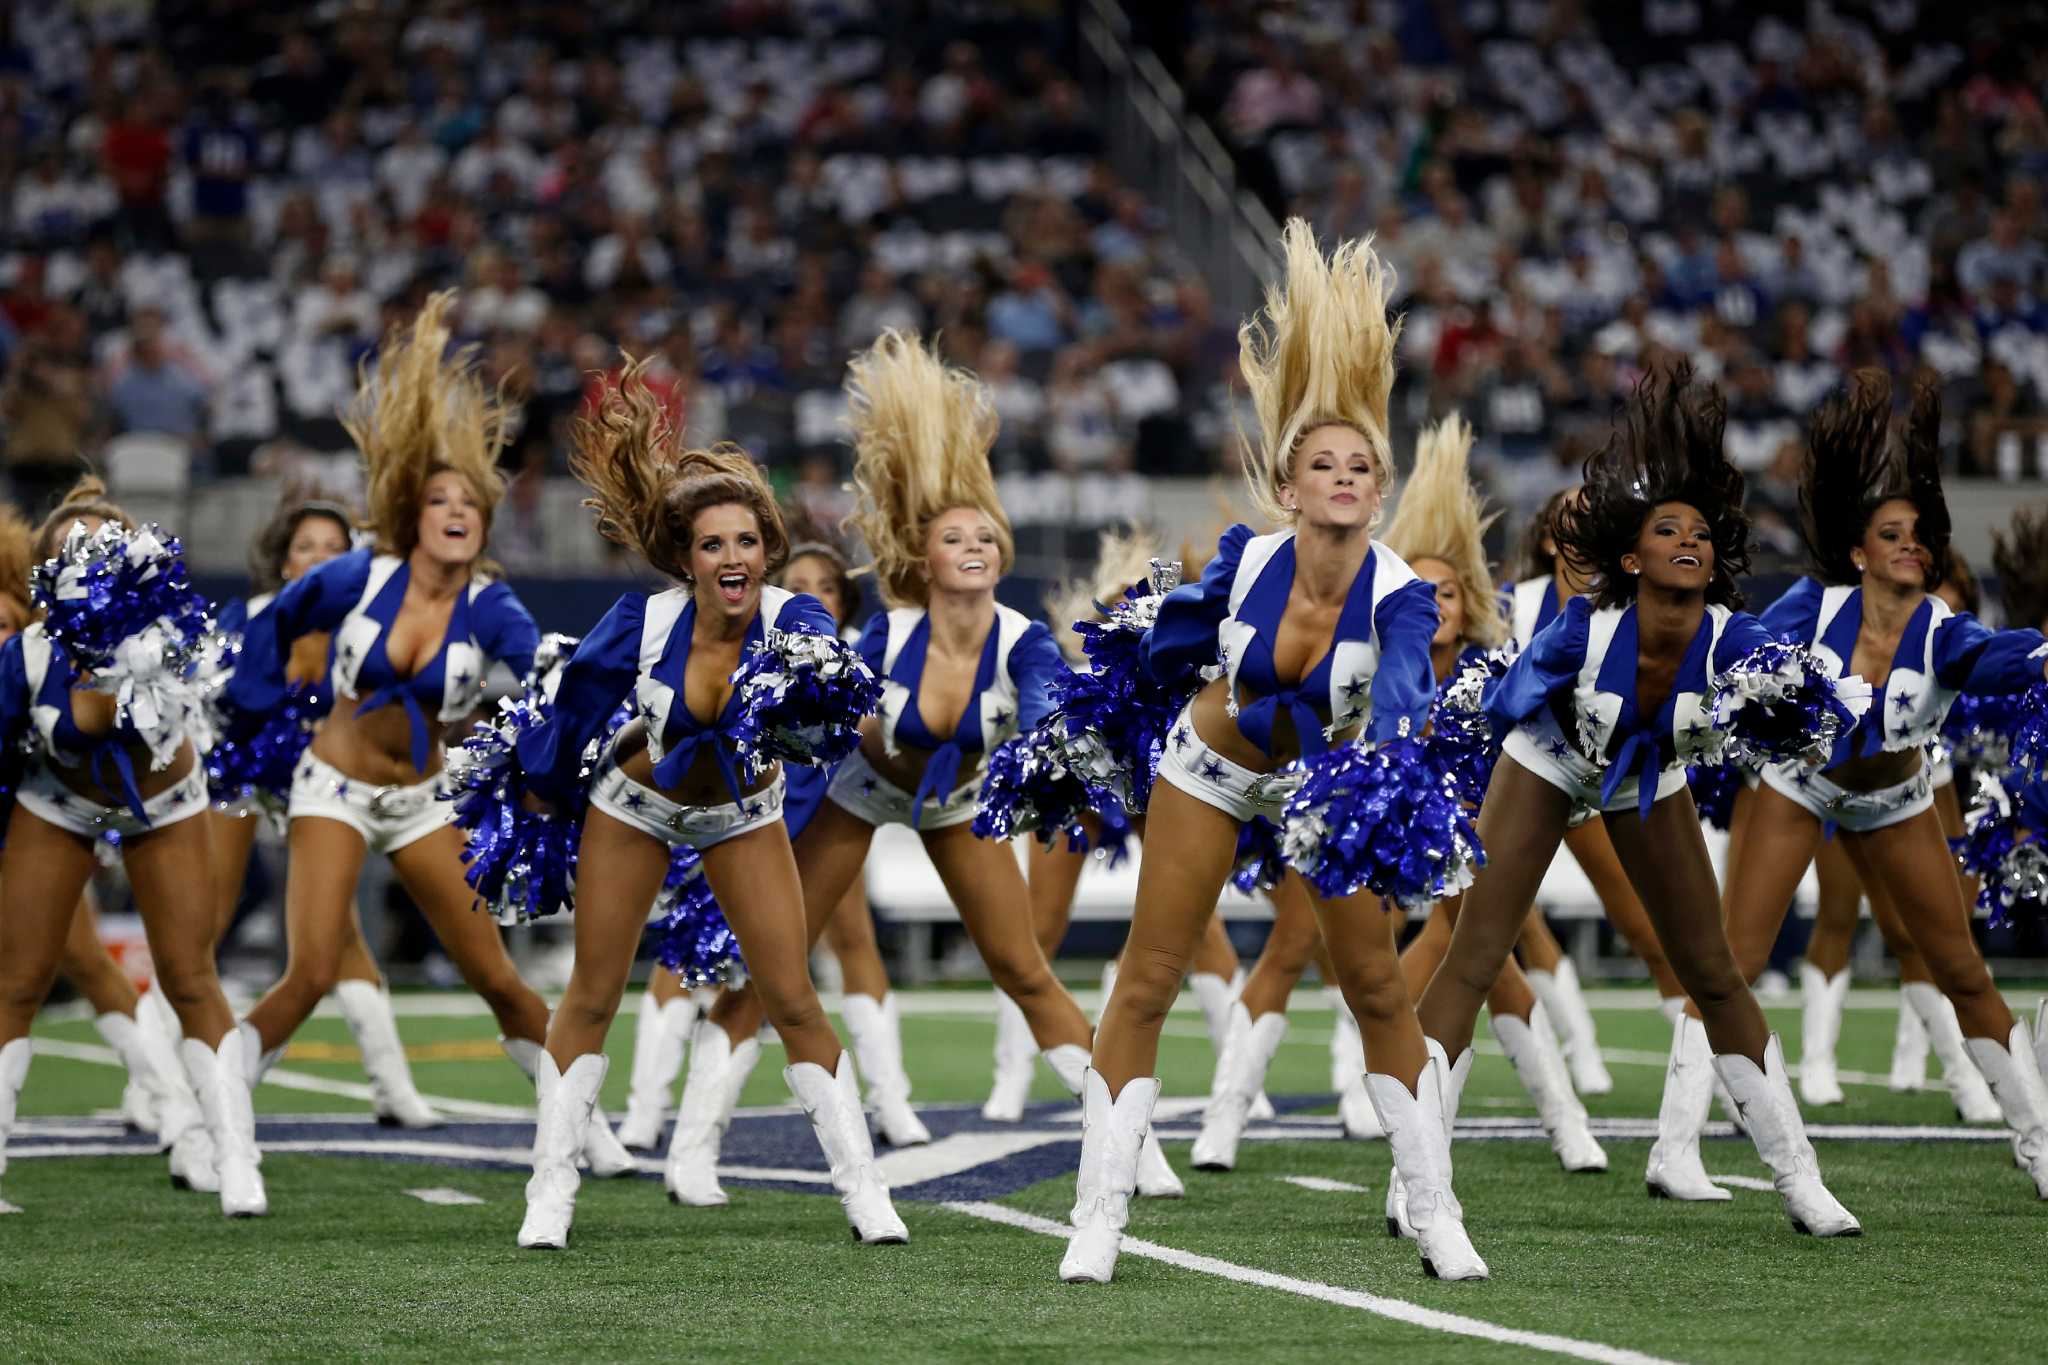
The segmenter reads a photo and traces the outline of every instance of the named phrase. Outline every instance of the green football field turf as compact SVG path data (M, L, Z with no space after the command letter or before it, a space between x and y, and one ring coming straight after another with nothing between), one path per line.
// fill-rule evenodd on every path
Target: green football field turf
M1565 1177L1541 1141L1460 1141L1456 1189L1493 1280L1452 1286L1425 1279L1412 1246L1385 1237L1379 1205L1389 1160L1384 1142L1248 1140L1231 1175L1187 1171L1185 1139L1166 1142L1190 1197L1137 1203L1129 1235L1185 1255L1177 1265L1126 1252L1112 1287L1059 1285L1057 1239L928 1202L902 1201L911 1247L856 1247L834 1199L729 1184L729 1208L676 1210L652 1179L584 1183L571 1250L550 1256L515 1250L524 1176L517 1171L285 1153L265 1158L272 1217L229 1223L208 1197L172 1192L156 1157L46 1157L15 1160L0 1189L26 1212L0 1219L0 1360L321 1358L943 1360L1000 1352L1005 1359L1286 1360L1331 1353L1398 1352L1404 1361L1567 1357L1469 1334L1491 1327L1550 1334L1580 1358L1708 1361L2039 1360L2048 1355L2047 1212L2001 1143L1818 1139L1823 1173L1868 1229L1861 1240L1822 1243L1792 1234L1774 1194L1743 1186L1718 1207L1650 1201L1640 1180L1648 1140L1608 1138L1609 1174ZM401 998L401 1027L428 1095L511 1105L531 1102L480 1013L417 1014L459 997ZM978 1102L986 1091L991 1024L982 997L935 992L911 998L904 1039L919 1103ZM1617 1089L1588 1103L1596 1119L1654 1117L1667 1030L1632 994L1598 1014ZM36 1060L22 1103L23 1118L89 1114L118 1104L119 1071L44 1051ZM1815 1124L1955 1126L1945 1095L1850 1083L1848 1105L1808 1114ZM1327 1010L1302 1010L1268 1080L1274 1095L1327 1095ZM319 1016L300 1035L281 1070L348 1084L362 1080L340 1020ZM1211 1060L1198 1013L1172 1020L1160 1066L1169 1097L1204 1091ZM1490 1049L1478 1057L1463 1116L1482 1121L1531 1113L1506 1063ZM1884 1074L1894 1015L1859 1007L1852 997L1839 1058L1846 1071ZM364 1113L348 1096L264 1085L256 1097L260 1115ZM1012 1212L1061 1221L1072 1196L1072 1174L1036 1182L997 1201ZM1708 1170L1757 1182L1767 1174L1745 1140L1708 1141ZM788 1098L771 1048L742 1097L743 1106L782 1106ZM624 1105L631 1013L614 1030L607 1105ZM89 1021L46 1017L37 1037L61 1046L98 1044ZM481 1204L430 1206L404 1193L425 1186L458 1190ZM1771 1011L1796 1053L1797 1010Z

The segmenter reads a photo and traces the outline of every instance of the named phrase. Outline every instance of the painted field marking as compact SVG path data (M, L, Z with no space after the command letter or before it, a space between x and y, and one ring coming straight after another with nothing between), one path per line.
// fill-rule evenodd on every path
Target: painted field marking
M1313 1192L1352 1194L1368 1194L1372 1192L1369 1188L1348 1182L1315 1176L1286 1175L1275 1178L1284 1182Z
M402 1192L430 1205L447 1206L479 1206L487 1203L484 1199L455 1189L443 1187L408 1189Z
M1509 1327L1392 1298L1274 1273L1126 1236L1120 1254L1158 1261L1181 1269L1329 1303L1435 1331L1506 1345L1517 1345L1607 1365L1673 1365L1662 1358L1637 1351L1557 1335ZM978 1201L949 1201L939 1206L977 1219L1063 1239L1073 1232L1069 1226L997 1204Z
M0 1216L24 1213L24 1209L0 1198Z
M1762 1178L1732 1175L1711 1174L1707 1177L1711 1182L1741 1189L1776 1194L1776 1189L1772 1182Z

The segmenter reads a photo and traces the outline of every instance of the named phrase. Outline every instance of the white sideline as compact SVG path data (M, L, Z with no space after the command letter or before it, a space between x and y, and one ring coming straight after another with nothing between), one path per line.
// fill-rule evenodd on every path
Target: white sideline
M1518 1329L1361 1291L1286 1276L1126 1236L1121 1243L1121 1254L1159 1261L1180 1268L1252 1286L1289 1293L1435 1331L1506 1345L1516 1345L1609 1365L1674 1365L1662 1358L1641 1352L1552 1334ZM1071 1227L997 1204L977 1201L949 1201L939 1206L978 1219L1062 1239L1071 1235Z

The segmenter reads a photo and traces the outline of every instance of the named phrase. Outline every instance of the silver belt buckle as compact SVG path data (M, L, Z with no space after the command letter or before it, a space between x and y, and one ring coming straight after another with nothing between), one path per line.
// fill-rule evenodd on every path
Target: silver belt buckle
M1255 804L1269 806L1282 806L1305 782L1306 773L1298 767L1289 767L1256 776L1247 788L1247 797Z
M374 817L382 819L401 819L416 813L420 806L419 799L409 787L393 785L372 789L368 803L369 812Z

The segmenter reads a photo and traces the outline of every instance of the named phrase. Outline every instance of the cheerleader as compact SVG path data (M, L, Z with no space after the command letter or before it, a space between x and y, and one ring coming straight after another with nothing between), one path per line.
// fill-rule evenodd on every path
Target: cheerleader
M1990 977L1972 934L1957 872L1934 807L1931 770L1924 753L1957 696L2018 693L2048 676L2048 639L2031 627L1994 632L1935 597L1951 527L1939 480L1939 395L1931 386L1920 390L1901 432L1892 431L1892 385L1881 371L1860 371L1813 415L1802 487L1802 528L1819 577L1800 581L1764 613L1764 622L1779 638L1810 646L1829 669L1870 682L1878 698L1853 732L1838 740L1824 770L1815 773L1784 764L1768 767L1746 813L1742 844L1731 855L1724 900L1729 939L1745 976L1761 971L1800 876L1827 835L1841 842L1865 886L1883 885L1941 993L1954 1005L1967 1050L2019 1140L2016 1151L2042 1197L2048 1198L2048 1101L2027 1025L2016 1022ZM1916 1007L1933 1040L1942 1014Z
M1711 1037L1715 1063L1799 1230L1825 1236L1856 1234L1861 1227L1823 1186L1787 1078L1779 1043L1745 984L1722 931L1714 875L1685 779L1685 764L1714 745L1705 701L1717 682L1750 670L1753 652L1773 642L1757 619L1739 611L1735 581L1749 557L1741 475L1723 457L1724 405L1717 388L1692 383L1688 366L1644 378L1607 444L1587 461L1581 499L1559 511L1554 536L1561 552L1599 575L1598 598L1572 598L1491 690L1486 709L1506 742L1481 808L1479 831L1488 859L1466 896L1446 957L1421 999L1424 1030L1463 1069L1477 1011L1518 935L1564 831L1599 814L1679 978L1706 1018L1698 1049L1673 1050L1704 1115L1706 1039ZM1651 1192L1668 1190L1676 1155L1652 1151ZM1687 1175L1704 1185L1694 1140Z
M202 1117L177 1059L175 1032L155 1028L132 982L111 956L101 936L89 887L72 918L59 967L60 973L93 1008L95 1029L120 1059L127 1074L121 1105L124 1122L133 1130L157 1136L168 1148L185 1147L173 1160L178 1169L188 1171L187 1186L213 1193L210 1159L196 1159L201 1148L211 1151ZM0 646L30 623L30 571L34 529L10 507L0 507Z
M2015 509L2008 532L1993 531L1993 562L2008 625L2030 626L2048 633L2048 502ZM2034 1033L2037 1061L2044 1074L2048 1074L2048 996L2038 1002Z
M180 1062L203 1117L209 1149L168 1130L177 1120L163 1112L174 1184L217 1188L223 1213L235 1218L268 1212L240 1036L214 969L204 826L194 818L206 809L205 778L183 726L198 699L179 695L181 679L143 676L125 653L163 655L166 629L152 612L148 646L117 655L91 685L69 647L36 622L0 647L0 747L11 753L24 734L34 735L35 751L19 781L0 866L6 908L0 914L0 1170L31 1052L28 1030L57 970L101 842L119 845L163 991L181 1024ZM80 481L38 530L33 555L39 563L64 549L67 569L96 552L92 535L111 523L130 532L122 557L151 547L94 478ZM158 587L173 580L159 570Z
M1085 1015L1052 973L1020 908L1029 895L1008 845L976 838L971 831L985 754L1044 717L1059 655L1048 628L995 601L997 584L1014 557L987 459L998 421L985 389L964 371L949 370L916 339L891 331L851 362L848 386L854 435L856 508L851 520L870 548L884 606L864 630L858 649L883 688L880 714L863 722L861 747L837 766L824 802L796 842L807 921L814 938L860 876L876 827L894 822L915 829L996 984L1022 1008L1043 1057L1068 1088L1078 1092L1091 1032ZM723 1204L715 1173L719 1142L755 1051L762 1004L752 986L726 991L698 1029L667 1165L668 1189L681 1204ZM1150 1160L1164 1170L1164 1155L1150 1142Z
M648 913L668 874L673 846L686 843L701 852L704 875L741 943L753 995L776 1028L789 1058L783 1077L810 1118L857 1240L900 1244L909 1238L876 1168L853 1070L810 982L801 887L783 819L786 787L780 765L741 765L741 695L731 678L751 649L777 632L834 636L838 625L816 599L766 585L790 552L780 512L759 467L738 447L682 451L662 405L631 368L577 431L572 467L590 489L599 531L681 585L659 593L630 592L584 637L563 673L549 721L520 739L519 759L538 798L565 810L583 787L584 754L629 694L641 718L623 725L597 758L579 845L575 966L539 1063L540 1118L519 1246L552 1250L567 1245L578 1186L576 1151L609 1062L601 1047L625 986Z
M369 513L377 544L328 560L291 581L244 627L243 646L224 694L231 712L256 721L283 704L298 641L328 634L328 677L334 701L294 771L288 804L287 970L242 1022L254 1077L260 1077L321 998L336 988L354 931L353 897L366 853L383 853L468 984L491 1007L508 1057L533 1076L547 1026L547 1005L517 974L494 922L475 912L452 802L442 799L442 739L481 704L487 673L499 661L522 677L530 668L539 636L529 613L483 559L493 509L504 491L495 456L502 444L502 413L484 392L468 352L448 353L452 293L432 296L411 326L390 333L347 421L367 469ZM598 1174L624 1174L634 1163L599 1116L590 1123L586 1154Z
M1433 692L1429 649L1438 621L1433 594L1397 556L1370 538L1393 475L1386 436L1395 333L1386 316L1388 281L1368 244L1346 242L1326 261L1306 223L1295 218L1284 231L1285 283L1269 291L1264 315L1240 330L1241 365L1258 415L1259 442L1245 451L1247 478L1260 512L1289 529L1257 538L1242 524L1227 531L1200 579L1167 595L1146 641L1147 667L1160 682L1193 690L1163 749L1146 816L1152 845L1174 855L1144 859L1124 964L1104 1012L1083 1089L1084 1137L1063 1280L1107 1282L1113 1274L1141 1145L1160 1086L1153 1073L1161 1026L1235 859L1240 830L1257 816L1278 817L1286 792L1277 770L1350 734L1371 743L1422 732ZM1427 1055L1401 978L1391 924L1374 894L1315 901L1337 975L1364 1037L1369 1091L1410 1189L1426 1269L1447 1279L1482 1278L1487 1270L1471 1248L1449 1180L1448 1145L1438 1094L1444 1074Z

